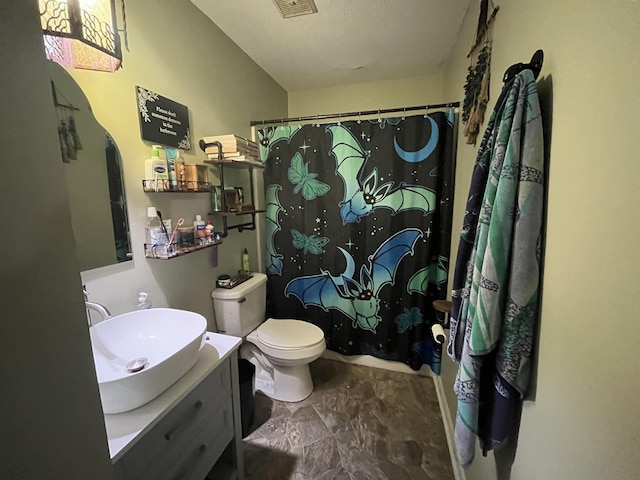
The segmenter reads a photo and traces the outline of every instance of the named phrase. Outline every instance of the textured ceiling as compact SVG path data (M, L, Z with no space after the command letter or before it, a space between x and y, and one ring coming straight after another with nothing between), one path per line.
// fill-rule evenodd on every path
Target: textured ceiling
M200 9L242 49L286 90L290 91L419 76L439 72L451 54L469 0L314 0L319 13L283 19L272 0L190 0Z

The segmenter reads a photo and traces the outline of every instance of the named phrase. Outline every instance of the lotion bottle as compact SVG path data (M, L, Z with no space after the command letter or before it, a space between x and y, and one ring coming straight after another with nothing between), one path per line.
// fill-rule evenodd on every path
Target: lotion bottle
M193 223L195 240L201 244L205 244L207 235L206 226L205 222L203 221L201 215L196 215Z
M153 145L150 158L145 161L145 180L147 183L147 189L149 190L162 191L169 188L168 181L167 165L160 157L160 153L159 151L162 147L158 145Z

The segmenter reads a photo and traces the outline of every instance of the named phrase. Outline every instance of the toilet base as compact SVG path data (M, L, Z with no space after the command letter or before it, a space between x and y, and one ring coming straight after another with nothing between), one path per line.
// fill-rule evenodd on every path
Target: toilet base
M298 402L307 398L313 391L313 384L308 363L295 365L280 365L274 364L261 352L253 345L249 343L241 346L241 357L246 359L256 366L255 386L255 390L261 392L272 399L287 402Z
M270 398L286 402L298 402L307 398L312 392L314 388L310 373L309 364L289 366L274 366L274 382L275 388Z

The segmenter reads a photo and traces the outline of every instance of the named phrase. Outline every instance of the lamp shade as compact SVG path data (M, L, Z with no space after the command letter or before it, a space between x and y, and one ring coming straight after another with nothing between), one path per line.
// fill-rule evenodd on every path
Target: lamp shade
M39 0L41 24L43 33L46 57L64 66L84 69L113 72L120 67L122 59L120 44L120 39L115 26L115 0Z

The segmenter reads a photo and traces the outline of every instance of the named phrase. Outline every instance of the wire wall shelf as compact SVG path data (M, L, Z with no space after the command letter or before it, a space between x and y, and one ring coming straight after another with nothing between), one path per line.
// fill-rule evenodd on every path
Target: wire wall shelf
M211 182L204 182L185 180L169 180L165 179L161 180L149 179L144 179L142 182L144 192L161 193L171 192L174 193L209 193L211 190Z

